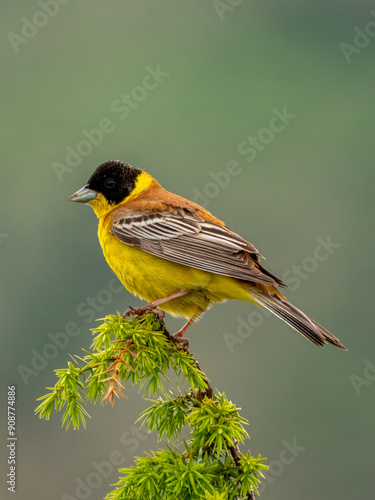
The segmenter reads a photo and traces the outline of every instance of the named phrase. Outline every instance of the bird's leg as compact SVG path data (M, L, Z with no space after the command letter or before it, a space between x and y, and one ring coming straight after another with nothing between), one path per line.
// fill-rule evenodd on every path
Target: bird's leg
M181 329L174 334L172 335L174 339L178 341L182 346L188 350L189 350L189 346L190 342L189 338L183 337L184 333L194 321L194 318L188 321Z
M190 290L182 290L171 295L157 300L149 303L144 306L132 308L131 307L121 315L124 317L132 315L141 315L148 311L151 311L157 314L161 320L165 317L165 312L159 309L158 306L164 303L179 297L186 295Z
M187 321L187 323L177 332L173 335L173 338L179 342L182 346L188 350L189 350L189 345L190 341L188 338L184 337L183 336L185 332L195 321L202 313L203 309L199 308L195 315Z

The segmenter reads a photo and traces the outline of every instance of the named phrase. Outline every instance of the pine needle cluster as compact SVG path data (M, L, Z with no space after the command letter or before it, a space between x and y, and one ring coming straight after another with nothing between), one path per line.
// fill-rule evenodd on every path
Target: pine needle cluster
M207 378L192 355L181 347L168 333L158 316L151 314L126 319L121 315L105 317L101 325L93 330L95 336L91 348L84 357L73 356L67 368L55 370L58 380L55 386L48 388L49 392L40 398L41 402L36 411L40 418L49 419L53 411L64 411L62 421L66 428L84 426L89 415L85 407L87 403L108 401L113 405L116 398L125 396L126 383L141 385L145 398L158 395L149 408L142 413L139 419L149 432L156 431L159 441L164 439L170 442L165 449L137 458L133 467L120 469L122 476L116 485L116 489L107 495L106 500L196 499L219 500L253 498L258 489L260 478L267 467L261 457L252 457L249 451L245 456L239 451L239 444L249 437L244 427L248 422L239 414L239 408L229 401L224 393L213 391ZM188 383L189 389L172 398L166 387L169 369ZM189 427L189 439L178 445L183 426Z

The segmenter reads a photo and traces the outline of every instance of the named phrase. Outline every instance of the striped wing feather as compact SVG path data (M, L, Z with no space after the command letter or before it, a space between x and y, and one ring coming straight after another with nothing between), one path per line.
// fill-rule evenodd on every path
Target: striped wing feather
M260 255L257 249L251 244L229 229L207 221L195 214L186 210L181 210L176 213L153 213L123 217L112 222L111 232L123 243L137 247L149 253L167 260L195 268L243 280L273 285L282 284L280 280L267 271L258 263Z

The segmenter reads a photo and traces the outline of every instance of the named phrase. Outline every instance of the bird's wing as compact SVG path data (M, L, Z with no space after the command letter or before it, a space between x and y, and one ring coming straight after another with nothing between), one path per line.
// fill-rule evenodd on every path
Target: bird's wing
M137 247L149 253L167 260L195 268L243 280L275 285L282 284L280 280L267 271L258 262L260 253L254 246L229 229L207 221L192 212L182 209L175 213L170 212L124 215L112 221L111 230L112 234L125 244Z

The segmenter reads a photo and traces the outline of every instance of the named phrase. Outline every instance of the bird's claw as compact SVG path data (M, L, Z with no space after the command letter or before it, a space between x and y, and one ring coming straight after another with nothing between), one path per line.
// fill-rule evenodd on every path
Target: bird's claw
M189 352L189 349L190 341L188 338L184 337L179 333L181 332L178 332L171 336L178 342L179 342L182 347L188 352Z
M151 303L146 305L147 306L135 307L134 308L130 306L125 312L121 314L123 316L121 317L134 316L139 316L143 315L148 312L152 312L157 315L160 321L162 321L163 320L165 316L165 312L160 309L156 307L152 307Z

